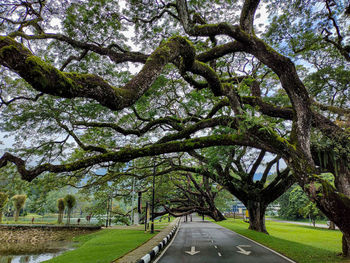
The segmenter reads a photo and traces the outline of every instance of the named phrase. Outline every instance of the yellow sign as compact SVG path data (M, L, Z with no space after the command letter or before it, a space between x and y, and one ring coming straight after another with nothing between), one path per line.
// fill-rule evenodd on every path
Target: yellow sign
M246 219L247 218L249 218L249 213L247 209L245 212Z

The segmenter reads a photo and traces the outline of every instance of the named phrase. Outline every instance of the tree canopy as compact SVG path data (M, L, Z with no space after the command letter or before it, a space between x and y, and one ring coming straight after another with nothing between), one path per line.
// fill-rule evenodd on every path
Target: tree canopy
M326 216L336 223L344 235L343 255L350 255L350 168L349 91L348 87L349 53L350 49L348 45L349 7L347 1L318 0L306 1L255 0L233 1L178 0L156 1L115 1L111 0L77 1L12 0L0 4L1 120L1 130L14 136L15 145L0 157L0 168L14 163L24 180L30 181L41 175L81 178L88 172L95 172L101 168L105 169L134 159L165 154L169 156L179 152L189 152L214 146L226 147L234 145L252 148L278 156L283 159L304 191ZM318 175L322 172L330 172L334 175L335 187Z

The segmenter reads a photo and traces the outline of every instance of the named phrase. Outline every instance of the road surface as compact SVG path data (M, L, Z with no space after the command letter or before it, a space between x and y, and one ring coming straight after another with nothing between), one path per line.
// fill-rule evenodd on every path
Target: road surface
M155 262L160 263L221 263L225 262L250 263L289 263L293 262L235 233L223 227L208 221L201 221L201 218L193 216L193 222L182 222L180 226L179 230L172 243L161 257Z

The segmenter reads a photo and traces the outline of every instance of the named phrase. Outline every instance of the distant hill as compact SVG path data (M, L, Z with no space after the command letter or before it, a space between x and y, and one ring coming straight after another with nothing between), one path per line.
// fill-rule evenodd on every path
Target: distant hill
M256 181L261 180L261 179L263 175L263 173L256 173L253 178L253 181Z

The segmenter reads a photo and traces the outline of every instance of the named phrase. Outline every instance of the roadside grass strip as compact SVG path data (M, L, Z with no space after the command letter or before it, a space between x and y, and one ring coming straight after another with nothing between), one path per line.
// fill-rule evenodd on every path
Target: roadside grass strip
M179 225L180 220L173 228L169 234L156 246L147 254L136 262L139 263L148 263L155 258L159 251L160 251L168 244L175 234L177 229Z
M144 231L140 230L109 229L108 229L106 229L94 233L77 237L72 240L78 241L78 248L74 250L66 252L65 253L46 262L55 263L65 263L69 262L80 263L108 263L126 254L144 243L157 234L144 233Z
M335 230L331 230L298 225L286 223L281 223L270 221L266 221L266 225L269 235L268 235L248 229L248 224L239 220L229 219L224 221L215 223L256 241L294 260L299 263L315 263L350 262L337 254L341 253L342 243L342 232Z

